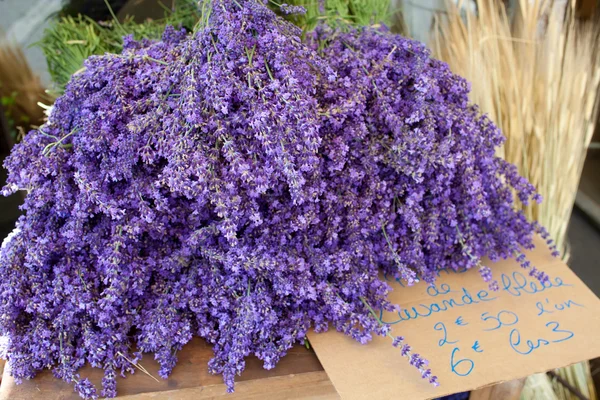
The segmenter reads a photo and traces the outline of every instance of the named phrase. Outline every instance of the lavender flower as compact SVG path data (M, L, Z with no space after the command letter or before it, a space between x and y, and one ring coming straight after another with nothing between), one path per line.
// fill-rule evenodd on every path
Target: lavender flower
M298 14L302 15L306 14L306 10L303 6L299 6L289 5L285 3L284 3L280 5L280 9L282 13L289 15L294 14Z
M479 269L479 272L482 278L485 282L490 282L492 279L492 273L490 268L485 266L481 265Z

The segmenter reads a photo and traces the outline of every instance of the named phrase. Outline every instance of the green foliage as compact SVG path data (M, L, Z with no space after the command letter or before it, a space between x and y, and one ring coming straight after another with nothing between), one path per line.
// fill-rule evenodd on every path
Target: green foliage
M284 15L280 13L286 19L301 27L305 31L313 29L318 22L323 20L332 25L346 24L364 26L382 23L390 25L392 14L390 11L390 0L279 0L269 0L271 7L277 12L280 4L285 3L292 5L296 5L303 6L307 11L305 15Z
M164 18L159 20L149 20L142 23L135 23L131 17L119 23L114 21L99 23L86 16L79 15L75 17L68 16L60 18L45 32L41 41L37 43L44 53L47 61L49 72L59 94L63 91L72 74L82 68L84 60L90 56L107 53L119 53L122 49L122 37L132 33L136 39L159 39L166 25L181 26L191 30L199 18L199 12L195 0L178 0L173 11L166 9Z
M18 133L17 126L24 125L26 126L30 123L28 115L22 115L17 117L18 113L15 112L16 104L16 99L18 95L17 91L13 91L10 95L0 96L0 103L4 112L5 118L9 129L9 133L13 141L17 141L18 137Z
M5 118L9 131L9 135L14 139L16 136L16 123L13 116L12 108L14 107L17 94L18 93L14 92L8 96L4 96L0 97L0 103L4 112Z
M122 49L122 35L133 34L136 39L159 39L166 25L182 26L191 31L200 19L201 13L197 0L176 0L174 10L165 9L165 18L137 23L131 17L119 23L116 19L112 21L99 23L86 16L65 16L58 19L51 28L46 30L41 41L37 44L45 54L50 75L56 86L57 94L61 94L72 75L83 67L83 63L89 56L107 53L119 53ZM326 21L332 25L370 25L380 23L390 24L391 19L390 4L389 0L323 0L321 8L319 0L269 0L272 8L284 17L306 31L314 28L319 21ZM291 5L302 5L308 12L304 15L283 15L279 10L279 5L284 2Z
M353 18L353 22L359 25L368 25L380 23L384 23L389 25L391 19L390 8L390 1L376 0L349 0L349 9Z

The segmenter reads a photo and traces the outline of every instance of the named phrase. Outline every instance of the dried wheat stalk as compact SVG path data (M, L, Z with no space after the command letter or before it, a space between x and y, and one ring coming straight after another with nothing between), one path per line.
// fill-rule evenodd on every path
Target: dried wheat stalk
M431 46L436 56L448 63L454 72L466 77L472 84L472 99L500 127L507 139L499 154L518 167L521 173L535 185L545 200L541 205L531 205L523 208L529 218L538 220L547 227L561 249L565 248L565 236L578 185L587 148L590 142L598 109L598 87L600 79L599 30L590 23L581 22L575 19L571 3L565 8L548 1L538 0L520 0L514 17L510 18L501 2L490 0L475 0L477 12L464 11L461 4L448 3L448 15L436 17Z

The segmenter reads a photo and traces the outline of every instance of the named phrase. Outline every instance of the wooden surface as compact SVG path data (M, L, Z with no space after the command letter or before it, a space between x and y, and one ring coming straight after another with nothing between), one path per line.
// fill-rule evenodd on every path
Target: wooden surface
M519 400L520 398L521 392L526 380L526 378L519 379L505 382L475 390L470 393L469 400Z
M598 226L600 226L600 150L589 150L583 169L576 200L576 205L587 214L590 219Z
M212 349L202 339L194 338L179 354L179 360L170 378L157 382L145 374L138 372L124 379L119 379L117 389L120 398L131 400L160 400L175 399L179 400L198 399L309 399L339 399L337 394L313 351L299 346L295 347L280 361L275 369L268 371L262 368L262 362L251 356L246 362L246 368L242 376L237 378L236 395L227 395L221 376L212 375L208 373L207 361L212 357ZM73 390L73 386L53 377L50 371L45 371L37 375L35 379L16 385L5 367L0 386L0 400L72 400L80 399ZM82 377L88 377L98 388L103 375L102 370L85 367L80 372ZM158 377L158 364L148 355L139 363L154 376Z

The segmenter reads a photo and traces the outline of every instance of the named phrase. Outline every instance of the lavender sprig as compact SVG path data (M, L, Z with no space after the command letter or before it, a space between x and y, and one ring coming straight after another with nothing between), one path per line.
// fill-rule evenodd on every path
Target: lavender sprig
M411 352L411 347L407 344L404 343L404 337L400 336L393 336L391 333L391 328L389 324L384 323L371 306L367 303L365 299L361 297L360 299L371 315L372 317L376 319L380 326L379 333L383 334L392 339L392 347L401 347L401 355L409 359L410 364L419 370L423 379L428 379L431 384L435 386L439 386L439 382L437 376L433 376L431 370L427 368L429 362L418 354Z

